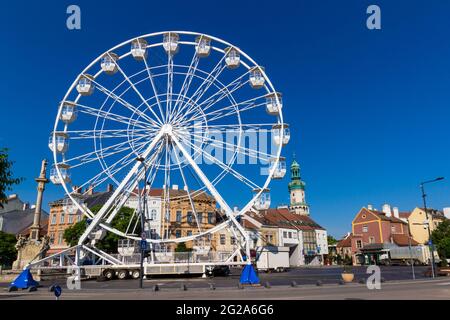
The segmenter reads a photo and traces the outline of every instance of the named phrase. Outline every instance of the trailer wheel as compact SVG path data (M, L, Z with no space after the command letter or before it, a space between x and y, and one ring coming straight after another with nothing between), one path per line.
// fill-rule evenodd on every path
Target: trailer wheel
M103 272L103 276L108 280L112 280L114 277L114 271L110 269L108 269Z
M124 269L122 269L118 271L117 275L118 279L122 280L127 279L128 275L128 271Z
M131 275L132 278L135 279L139 279L140 277L140 270L132 270Z

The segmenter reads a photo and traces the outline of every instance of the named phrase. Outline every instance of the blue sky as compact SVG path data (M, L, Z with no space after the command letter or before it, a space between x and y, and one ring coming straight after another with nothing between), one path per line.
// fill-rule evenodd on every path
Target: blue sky
M11 2L0 4L1 56L2 66L0 146L9 147L16 175L27 179L13 191L29 202L35 202L35 177L38 173L42 157L52 158L47 146L48 135L53 126L57 105L76 75L92 60L107 49L127 39L143 34L164 30L188 30L211 34L236 44L263 65L276 87L284 96L284 113L292 127L292 140L283 153L289 158L295 152L302 169L302 176L307 184L307 200L311 206L312 217L328 229L334 236L339 237L351 228L351 220L358 210L369 203L378 208L385 202L408 211L421 203L419 181L444 175L448 180L428 187L430 205L439 208L450 205L450 144L449 140L450 100L450 22L448 15L450 4L443 1L361 1L238 1L239 5L221 1L173 1L161 2L129 0L125 2L103 1L76 1L82 12L82 31L69 31L65 26L68 1L42 1L25 5ZM382 30L371 31L366 28L366 7L377 3L382 9ZM277 184L272 195L274 204L288 202L287 181ZM45 195L45 203L61 197L62 189L49 185Z

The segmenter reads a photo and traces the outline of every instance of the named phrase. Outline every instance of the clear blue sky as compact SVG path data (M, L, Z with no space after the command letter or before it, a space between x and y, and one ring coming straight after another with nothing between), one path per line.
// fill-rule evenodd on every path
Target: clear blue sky
M302 176L307 184L307 199L311 207L312 217L337 237L350 230L352 218L361 207L370 203L380 208L384 201L407 211L420 204L419 181L445 175L449 180L428 187L430 204L438 209L450 205L450 18L450 3L443 1L366 1L362 0L332 1L230 1L123 1L77 1L82 11L82 31L70 31L65 28L67 1L41 1L28 4L9 2L0 4L0 51L2 67L0 146L9 147L16 175L25 177L26 181L14 190L25 200L35 202L34 177L38 174L41 158L52 158L46 143L53 126L57 105L76 75L93 59L108 48L131 37L162 30L192 30L217 36L236 44L264 66L276 87L284 93L285 115L292 126L292 141L283 153L289 158L295 150L302 169ZM382 31L370 31L365 27L366 7L377 3L382 9ZM274 204L289 201L285 184L277 183L272 195ZM45 195L45 203L61 197L62 189L49 185Z

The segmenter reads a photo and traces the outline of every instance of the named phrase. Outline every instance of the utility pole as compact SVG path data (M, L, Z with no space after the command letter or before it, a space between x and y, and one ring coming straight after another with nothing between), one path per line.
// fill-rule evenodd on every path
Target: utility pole
M428 244L429 246L431 256L432 272L432 277L435 278L436 276L435 265L434 248L434 244L432 243L431 234L431 225L426 202L426 195L424 187L425 184L434 182L439 181L445 179L442 177L438 177L438 178L431 180L426 181L421 183L420 185L421 189L424 208L426 216L428 234L429 238Z
M143 286L144 269L143 265L147 244L145 229L145 221L147 205L147 167L145 163L145 159L143 157L139 157L135 160L139 162L144 166L144 180L143 199L142 201L143 205L143 209L140 210L141 234L140 249L141 253L140 262L140 278L139 285L142 290ZM140 192L138 196L141 196Z

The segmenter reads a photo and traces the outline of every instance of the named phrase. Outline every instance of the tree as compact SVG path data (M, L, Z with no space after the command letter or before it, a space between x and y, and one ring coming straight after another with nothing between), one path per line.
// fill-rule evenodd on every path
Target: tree
M191 248L187 248L185 243L183 242L179 243L178 242L177 248L176 246L175 252L189 252L193 250Z
M17 241L14 235L8 234L1 231L0 232L0 266L11 266L14 261L16 260L17 256L17 251L15 247L15 245Z
M7 202L8 196L7 198L6 192L12 190L12 186L18 184L23 181L23 178L13 178L12 167L14 162L10 161L8 157L8 149L2 147L0 150L0 208L3 208L3 204Z
M332 236L330 235L327 236L328 245L333 245L337 244L338 241Z
M64 233L64 238L67 244L73 246L77 244L79 239L86 229L87 225L87 221L85 219L66 229ZM133 217L134 209L126 207L122 207L116 216L111 223L112 227L120 231L125 232L130 222ZM123 238L109 231L102 240L100 240L96 246L100 249L106 252L113 253L117 253L118 241ZM96 205L89 209L95 214L102 208L102 205ZM138 222L135 233L140 234L141 230L140 223Z
M65 229L63 237L65 241L69 246L73 246L77 245L79 239L86 229L87 228L87 224L86 219L82 219L84 220L78 222L72 226L66 229Z
M441 259L445 259L449 257L450 257L450 220L445 220L439 224L436 229L432 232L431 237L431 238L436 249Z

